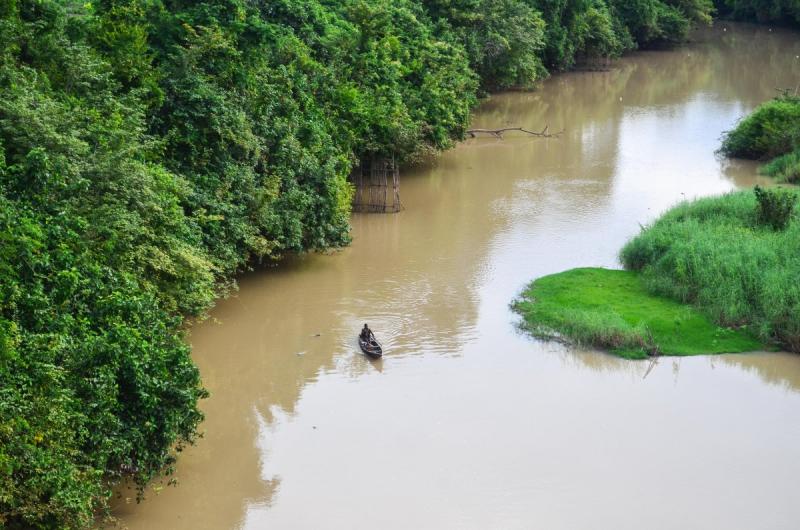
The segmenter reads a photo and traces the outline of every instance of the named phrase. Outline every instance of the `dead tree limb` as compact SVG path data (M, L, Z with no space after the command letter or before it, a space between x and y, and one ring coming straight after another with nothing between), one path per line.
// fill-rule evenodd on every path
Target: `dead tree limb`
M549 125L539 132L533 131L520 127L512 127L496 129L470 129L465 132L473 138L477 137L480 134L487 134L498 138L502 138L505 132L514 131L522 132L532 136L548 138L553 138L558 137L565 131L561 131L556 133L549 133Z

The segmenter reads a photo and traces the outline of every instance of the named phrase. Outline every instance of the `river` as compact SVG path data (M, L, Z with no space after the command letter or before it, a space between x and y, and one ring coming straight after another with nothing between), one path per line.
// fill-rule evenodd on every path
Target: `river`
M114 508L122 527L133 529L489 529L794 529L800 524L800 356L780 353L674 358L635 362L531 339L518 331L508 303L535 277L579 266L619 267L617 250L644 225L680 199L721 193L761 181L754 164L721 160L715 155L721 132L779 88L794 88L800 80L799 34L770 28L719 23L687 46L671 51L635 53L616 62L610 70L555 75L534 92L495 94L475 112L473 127L521 126L566 131L559 139L538 139L510 132L504 139L470 139L430 163L402 172L401 195L406 210L394 215L353 215L353 245L339 252L290 259L278 267L243 275L238 292L218 304L210 318L190 329L193 354L212 397L203 402L205 436L179 456L176 488L154 484L138 506L131 491L120 491ZM385 359L372 362L359 353L355 337L367 321L384 344Z

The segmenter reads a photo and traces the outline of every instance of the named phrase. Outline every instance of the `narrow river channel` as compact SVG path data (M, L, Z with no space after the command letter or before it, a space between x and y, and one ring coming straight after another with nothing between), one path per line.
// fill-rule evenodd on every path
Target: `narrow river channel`
M475 112L474 127L522 126L566 131L559 140L514 136L468 140L427 165L402 172L403 211L395 215L354 215L352 246L339 252L292 259L276 268L242 276L238 293L219 303L209 319L190 330L194 356L212 397L203 403L205 437L181 454L177 467L178 488L153 486L138 506L133 492L122 491L114 509L121 526L133 529L489 529L794 529L800 525L800 356L780 353L661 359L656 363L624 361L606 354L535 341L517 332L508 302L534 277L578 266L618 267L617 252L626 240L676 201L754 185L758 180L755 164L724 161L715 156L720 134L760 102L800 82L800 35L786 31L719 23L688 46L673 51L636 53L615 63L609 71L557 74L535 92L494 95ZM355 337L366 321L384 343L385 359L371 362L359 352Z

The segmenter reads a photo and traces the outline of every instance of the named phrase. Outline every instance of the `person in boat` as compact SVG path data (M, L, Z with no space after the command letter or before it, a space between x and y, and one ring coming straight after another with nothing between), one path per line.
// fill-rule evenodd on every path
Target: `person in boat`
M365 322L364 326L361 331L360 336L363 340L368 342L369 341L374 339L374 335L372 331Z

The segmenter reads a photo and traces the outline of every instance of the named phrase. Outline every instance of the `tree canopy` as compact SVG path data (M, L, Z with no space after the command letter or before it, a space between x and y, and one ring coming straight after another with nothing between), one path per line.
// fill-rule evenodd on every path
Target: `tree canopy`
M716 0L718 10L722 15L729 16L735 19L765 23L771 22L797 26L800 22L800 0Z

